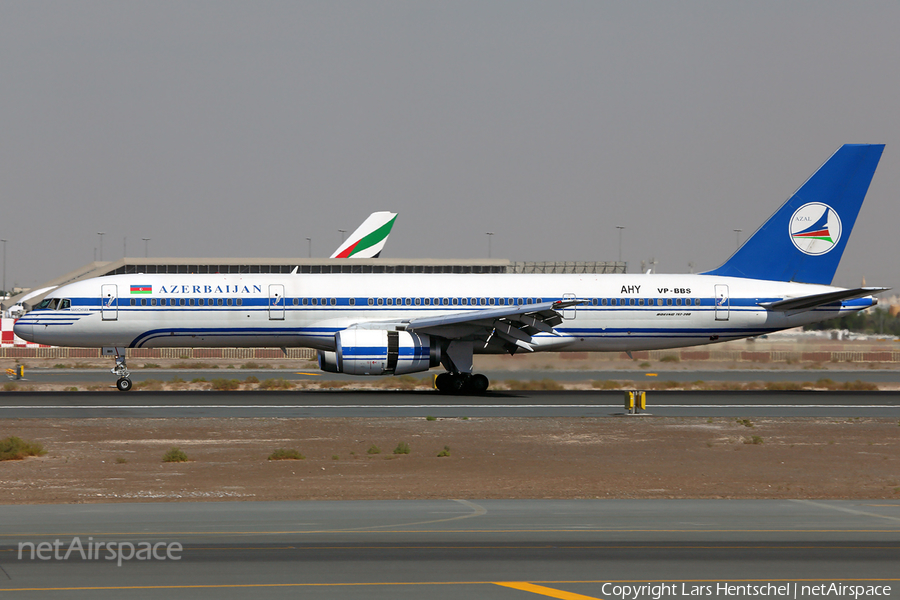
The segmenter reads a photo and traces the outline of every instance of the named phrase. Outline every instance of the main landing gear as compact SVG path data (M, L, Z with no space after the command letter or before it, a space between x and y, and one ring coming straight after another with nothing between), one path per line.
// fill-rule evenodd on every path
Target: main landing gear
M115 358L116 366L110 371L119 377L116 383L117 390L124 392L132 389L133 385L126 363L126 358L124 354L120 355L116 354Z
M447 372L439 374L435 378L434 385L437 390L443 393L458 394L477 394L485 392L489 386L489 381L487 377L481 374L463 373L454 373Z

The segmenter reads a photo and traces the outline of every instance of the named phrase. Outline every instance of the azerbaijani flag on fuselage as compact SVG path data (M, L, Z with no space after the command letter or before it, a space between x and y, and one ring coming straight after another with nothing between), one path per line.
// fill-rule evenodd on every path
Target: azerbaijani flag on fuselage
M152 294L152 285L130 285L130 294Z

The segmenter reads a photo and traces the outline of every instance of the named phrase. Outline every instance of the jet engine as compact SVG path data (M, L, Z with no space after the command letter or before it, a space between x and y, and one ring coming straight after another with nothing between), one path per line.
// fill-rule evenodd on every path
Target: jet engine
M365 329L346 329L335 334L336 351L318 351L318 361L320 369L327 372L342 373L357 375L379 375L392 374L396 375L426 371L440 364L441 351L440 344L428 335L401 331L396 331Z

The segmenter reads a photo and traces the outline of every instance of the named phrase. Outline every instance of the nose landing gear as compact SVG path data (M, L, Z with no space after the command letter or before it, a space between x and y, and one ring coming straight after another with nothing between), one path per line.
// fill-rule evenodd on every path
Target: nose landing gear
M115 358L116 365L110 372L118 376L116 386L119 391L127 391L131 390L133 386L127 366L124 352L121 354L116 353Z

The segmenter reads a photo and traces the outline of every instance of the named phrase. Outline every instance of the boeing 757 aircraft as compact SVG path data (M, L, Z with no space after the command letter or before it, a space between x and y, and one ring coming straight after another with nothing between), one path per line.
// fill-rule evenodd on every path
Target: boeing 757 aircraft
M438 390L457 393L485 391L490 383L484 375L473 373L473 354L553 351L629 351L681 347L746 338L828 319L876 305L874 294L888 288L838 288L830 285L882 153L884 145L842 145L721 267L699 274L297 274L203 274L111 275L61 286L15 325L15 333L25 340L58 346L103 347L105 354L116 355L117 389L131 389L125 357L126 348L173 347L309 347L317 350L321 370L359 375L420 373L441 365L447 370L434 380Z

